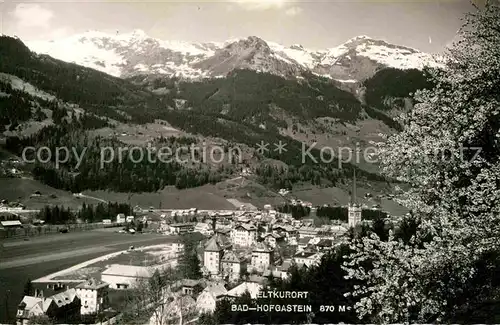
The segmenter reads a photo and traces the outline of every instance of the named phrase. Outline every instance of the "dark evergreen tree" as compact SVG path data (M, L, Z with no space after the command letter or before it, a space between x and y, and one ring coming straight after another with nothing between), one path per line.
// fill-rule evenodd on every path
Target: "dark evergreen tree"
M28 279L25 284L24 287L23 294L26 296L32 296L34 293L34 288L31 279Z

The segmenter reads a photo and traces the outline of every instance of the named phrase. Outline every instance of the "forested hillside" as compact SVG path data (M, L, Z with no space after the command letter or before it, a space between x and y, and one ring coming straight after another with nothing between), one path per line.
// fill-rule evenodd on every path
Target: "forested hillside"
M46 55L38 55L32 52L18 39L0 35L0 71L16 76L46 92L51 94L63 101L81 105L85 109L100 115L122 120L126 120L124 116L116 111L119 110L125 112L137 122L143 122L144 112L156 107L155 96L126 81L92 69L54 59Z
M45 98L34 97L19 89L15 89L6 81L0 84L3 95L0 99L0 121L14 131L18 124L31 120L42 120L48 117L43 111L52 111L50 118L56 125L45 126L35 134L25 135L21 132L7 140L7 149L19 155L25 146L47 146L53 149L63 146L87 149L84 162L76 168L76 161L71 161L61 169L53 169L53 161L47 164L37 164L32 171L36 178L51 186L76 192L88 189L109 189L119 191L155 191L169 185L184 188L214 183L237 173L243 167L236 164L217 168L205 166L189 167L175 162L169 163L132 162L114 163L99 169L99 148L106 145L116 148L125 144L113 138L93 137L91 130L107 127L113 128L115 123L142 124L161 119L178 129L202 137L213 137L232 144L243 144L254 150L252 167L256 172L259 181L273 188L289 187L298 182L308 182L320 186L331 186L351 175L354 167L351 163L340 164L337 156L322 160L319 149L310 150L311 158L303 158L304 144L279 134L279 130L297 122L307 122L322 117L334 118L337 122L354 124L365 116L363 106L354 95L338 88L329 80L309 74L295 80L288 80L278 76L247 70L235 70L226 78L218 78L196 82L191 82L156 77L123 79L113 77L94 70L33 53L18 39L3 36L0 40L0 71L44 92ZM281 141L287 144L287 150L280 153L273 150L257 154L255 145L262 142L272 144ZM381 176L359 170L359 175L367 180L385 180ZM263 162L268 158L283 162L284 169ZM386 117L383 113L379 118L384 121Z
M404 98L411 98L414 92L421 89L429 89L433 87L431 79L426 76L426 70L422 71L414 69L407 70L403 70L392 68L386 68L377 72L375 75L364 82L365 91L364 98L367 105L383 111L388 111L395 107L404 107Z

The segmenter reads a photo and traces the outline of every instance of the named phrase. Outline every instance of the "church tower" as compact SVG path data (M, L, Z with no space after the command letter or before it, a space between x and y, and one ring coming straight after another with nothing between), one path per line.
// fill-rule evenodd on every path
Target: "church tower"
M212 275L218 275L221 270L221 262L223 255L224 248L218 243L217 236L215 233L208 241L205 246L204 251L204 258L203 262L204 266L208 272Z
M351 198L350 202L348 206L348 223L349 227L354 227L358 224L361 223L362 217L362 206L357 203L356 194L356 172L354 169L353 176L353 186L351 194Z

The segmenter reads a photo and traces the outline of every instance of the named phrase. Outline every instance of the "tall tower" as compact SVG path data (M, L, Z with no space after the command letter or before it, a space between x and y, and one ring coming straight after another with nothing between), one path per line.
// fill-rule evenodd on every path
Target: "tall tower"
M361 222L362 218L362 206L357 203L356 194L356 172L354 169L353 176L353 182L350 202L348 206L348 223L349 227L354 227Z
M221 262L223 255L223 248L219 244L217 240L217 235L213 235L208 241L205 246L204 253L204 266L210 273L210 275L216 275L220 273L221 267Z

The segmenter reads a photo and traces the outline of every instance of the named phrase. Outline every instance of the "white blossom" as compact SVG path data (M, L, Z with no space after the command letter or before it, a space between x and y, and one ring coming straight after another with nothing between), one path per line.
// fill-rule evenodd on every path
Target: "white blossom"
M496 122L500 108L500 11L497 5L491 4L468 17L460 33L461 39L448 53L448 62L444 70L428 70L436 85L434 89L417 91L414 97L417 103L412 110L401 117L404 129L401 133L389 137L384 145L378 147L384 175L411 184L411 189L400 195L397 200L412 211L412 215L422 221L409 246L395 239L393 233L385 243L375 236L353 241L350 246L353 251L344 267L349 277L363 281L365 285L355 288L351 294L361 298L355 307L360 318L371 315L380 323L408 322L413 321L433 323L442 321L449 300L475 274L474 264L482 253L498 249L500 244L500 144L484 141L500 137L500 123ZM373 269L366 270L360 266L367 260L373 261ZM470 150L479 144L483 146L477 156ZM424 240L431 233L431 242L423 244ZM413 319L412 308L417 311L417 319Z

